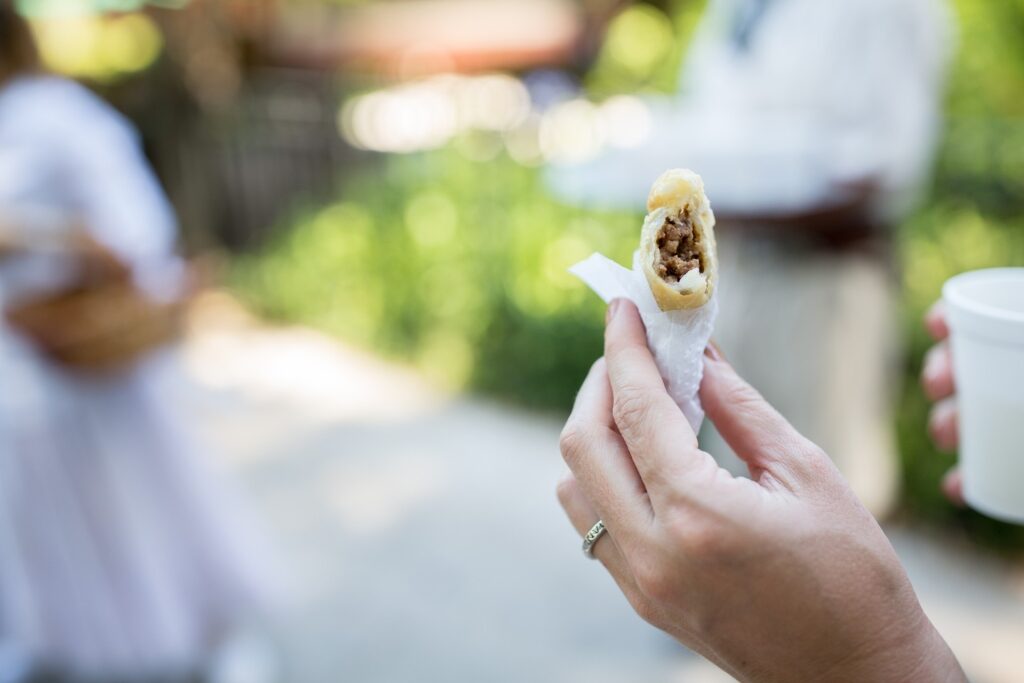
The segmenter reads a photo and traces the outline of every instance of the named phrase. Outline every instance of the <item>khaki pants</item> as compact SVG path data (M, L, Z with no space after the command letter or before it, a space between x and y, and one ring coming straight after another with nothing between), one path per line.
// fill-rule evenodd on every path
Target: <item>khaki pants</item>
M881 258L853 252L837 253L795 249L780 241L729 235L724 230L718 243L721 261L720 316L714 337L737 370L771 402L798 430L827 451L868 509L877 516L884 516L894 505L900 483L893 428L895 381L899 376L896 364L896 293L889 270ZM701 434L701 445L731 472L746 474L746 469L708 422Z

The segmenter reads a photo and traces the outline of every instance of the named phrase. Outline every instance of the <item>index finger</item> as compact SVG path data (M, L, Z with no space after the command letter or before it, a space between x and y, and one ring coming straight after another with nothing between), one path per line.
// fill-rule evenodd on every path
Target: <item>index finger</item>
M592 503L601 514L604 521L617 530L637 530L650 519L650 508L646 491L628 450L611 420L612 398L604 361L599 359L592 368L579 393L573 410L561 435L560 444L564 459Z
M678 482L678 476L687 476L704 461L696 456L698 448L696 435L678 407L669 395L647 344L645 328L635 305L625 300L614 300L611 305L605 339L605 355L613 399L613 414L616 425L628 448L639 473L652 496L657 498L657 488L669 481Z

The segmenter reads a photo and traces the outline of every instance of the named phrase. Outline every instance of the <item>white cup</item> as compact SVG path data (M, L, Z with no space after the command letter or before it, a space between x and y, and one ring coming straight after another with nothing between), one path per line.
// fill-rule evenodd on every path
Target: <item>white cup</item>
M970 506L994 518L1024 524L1024 268L1002 268L965 273L948 280L943 289L952 346L959 418L960 455L965 499Z

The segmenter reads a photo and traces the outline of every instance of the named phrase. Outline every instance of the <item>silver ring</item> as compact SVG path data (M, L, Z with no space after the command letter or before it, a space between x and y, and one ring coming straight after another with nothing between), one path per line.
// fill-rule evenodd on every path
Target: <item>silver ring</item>
M603 521L599 520L588 532L583 538L582 549L584 554L591 559L596 559L593 553L593 548L598 541L607 531L606 527Z

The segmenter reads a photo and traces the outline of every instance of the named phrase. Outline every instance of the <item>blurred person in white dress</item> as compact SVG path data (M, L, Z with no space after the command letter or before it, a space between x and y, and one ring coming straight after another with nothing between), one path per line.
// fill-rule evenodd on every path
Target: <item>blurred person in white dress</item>
M953 34L945 0L710 0L687 57L678 97L647 100L653 122L647 140L632 149L611 151L586 164L551 168L547 179L555 194L573 203L641 208L651 181L667 168L686 166L702 174L718 219L721 266L720 315L715 338L738 370L802 432L830 454L866 506L878 516L888 512L897 498L899 474L892 426L898 344L895 328L897 294L892 242L893 228L913 206L928 178L941 125L941 105ZM702 445L731 470L743 467L711 427L702 433Z
M29 31L9 0L0 0L0 298L5 314L0 327L0 637L0 678L38 663L76 681L212 680L211 668L232 667L218 658L242 627L266 616L278 596L277 574L268 570L266 549L232 489L216 472L186 431L174 397L174 364L168 351L187 277L174 251L176 228L173 212L145 160L134 130L120 115L80 85L41 72Z

